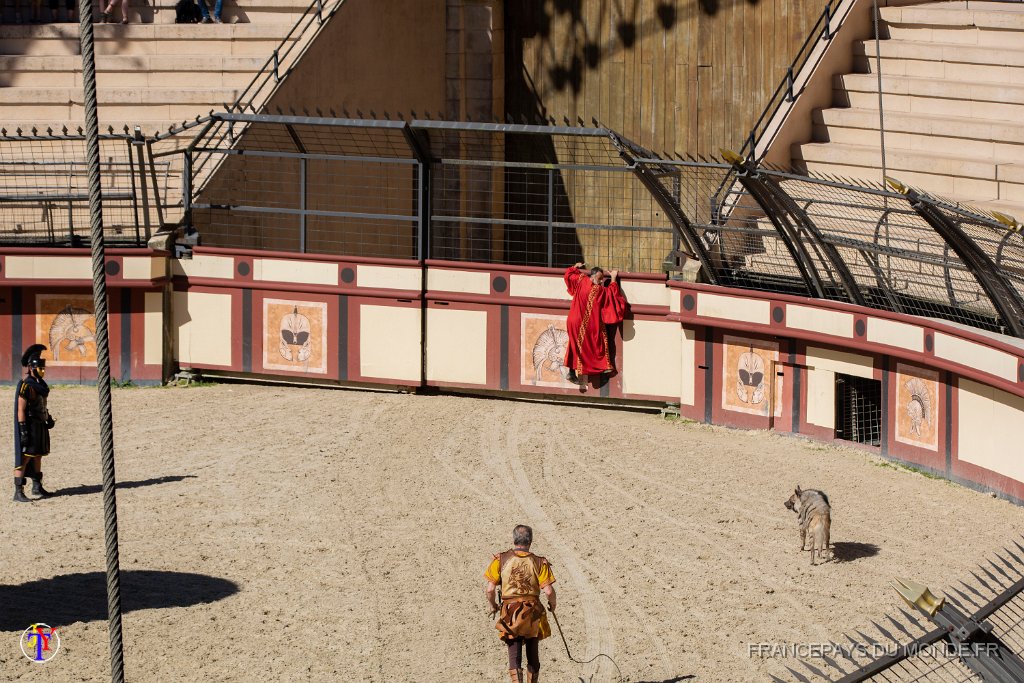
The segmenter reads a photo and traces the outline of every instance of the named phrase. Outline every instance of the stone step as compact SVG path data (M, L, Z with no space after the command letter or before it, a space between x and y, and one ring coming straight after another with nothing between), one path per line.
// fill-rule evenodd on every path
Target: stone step
M921 42L893 39L879 40L878 47L883 59L891 58L971 64L981 64L993 66L1013 66L1024 67L1024 44L1018 44L1016 49L993 48L987 45L979 46L934 42ZM873 60L875 53L875 40L864 40L853 43L853 54L857 56L870 56Z
M953 59L953 49L948 54L939 50L913 57L903 56L892 50L880 49L883 78L898 76L1001 84L1024 85L1024 50L992 50L973 48L973 52L985 53L972 58L961 55L959 59ZM860 45L855 47L854 66L859 73L875 74L877 64L873 43L868 46ZM971 62L966 60L982 58L988 61ZM921 43L917 46L936 47L927 43ZM907 50L906 54L914 54L919 51ZM881 47L891 41L881 41Z
M100 56L97 60L97 82L99 87L188 87L200 82L213 88L244 87L264 64L266 59L259 57L238 57L219 55L183 56L151 55L129 56ZM65 87L82 87L80 56L0 56L0 86Z
M958 44L1019 49L1020 39L1016 32L1024 29L1024 13L1018 3L1005 3L1003 7L988 7L977 9L947 7L945 2L925 5L881 8L881 17L885 23L884 32L885 37L901 40Z
M163 26L134 24L124 25L96 25L95 30L97 55L195 55L199 44L204 54L269 57L273 50L288 33L290 24L172 25ZM25 26L0 26L0 55L80 55L80 47L77 24L50 24Z
M1024 173L1019 164L967 159L957 156L886 148L886 172L891 176L932 193L972 198L978 201L1024 201ZM853 178L879 178L882 165L878 146L864 146L833 143L811 143L792 146L794 162L810 171L835 174Z
M885 119L886 132L885 143L887 148L899 148L916 151L930 151L936 149L957 149L960 154L968 157L986 159L1024 158L1024 122L996 121L959 117L935 117L887 112ZM857 145L879 145L879 119L877 110L832 108L825 110L816 110L813 114L815 141L826 141Z
M883 78L883 106L886 112L908 112L919 114L1013 120L1024 115L1024 86L1015 86L892 76ZM834 103L839 106L869 109L878 107L877 81L876 76L868 74L847 74L834 77Z

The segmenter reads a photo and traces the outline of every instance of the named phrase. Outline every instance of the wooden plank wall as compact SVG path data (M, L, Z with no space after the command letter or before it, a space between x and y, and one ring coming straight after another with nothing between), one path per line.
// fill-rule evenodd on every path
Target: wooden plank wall
M506 3L506 108L516 120L552 116L559 122L581 120L590 126L592 118L653 150L717 156L719 147L738 149L822 11L825 0L520 0Z

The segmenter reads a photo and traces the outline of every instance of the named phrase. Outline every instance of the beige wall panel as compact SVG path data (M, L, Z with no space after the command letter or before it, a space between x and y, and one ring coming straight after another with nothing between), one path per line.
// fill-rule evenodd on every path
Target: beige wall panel
M230 257L196 254L190 259L172 259L172 274L189 277L230 279L234 277L234 260Z
M752 323L769 324L769 315L770 305L768 301L710 294L701 292L697 298L697 314L701 316L718 318Z
M848 338L853 336L854 315L848 313L828 310L820 308L796 305L786 305L786 327Z
M435 291L480 294L485 295L490 293L490 273L486 272L463 271L428 269L427 278L428 290Z
M163 292L144 292L144 363L148 365L161 365L163 361Z
M812 424L834 430L835 410L835 373L830 370L818 368L810 368L807 373L807 421Z
M960 378L958 392L958 459L965 461L1019 481L1024 481L1024 460L1018 446L1024 426L1024 399L984 385Z
M123 257L122 277L125 279L140 280L150 280L159 278L164 276L166 269L166 259L162 257Z
M360 287L383 289L418 290L422 288L421 271L417 268L402 268L383 266L357 265L357 275L356 284Z
M623 373L622 384L624 393L673 397L681 395L680 377L682 357L680 329L678 323L653 321L625 320L623 324Z
M253 266L253 280L264 281L285 282L333 286L339 283L337 264L285 259L254 259Z
M174 314L175 342L175 356L182 365L203 364L228 366L232 364L231 351L231 330L232 326L231 311L232 297L227 294L188 292L174 292L172 301Z
M486 370L487 334L487 313L482 311L448 310L434 308L427 311L427 380L485 385L487 380Z
M806 352L806 363L808 367L827 370L837 373L861 377L869 379L873 378L873 362L871 357L837 350L814 347L808 346Z
M696 364L695 350L696 346L696 331L693 329L682 327L681 344L680 385L680 404L692 406L695 400Z
M670 312L675 313L681 313L681 293L676 290L670 290L669 303Z
M1016 381L1017 367L1017 361L1015 357L1009 354L984 345L949 335L937 332L934 339L934 352L936 356L948 360L989 373L1012 382Z
M866 337L869 342L878 343L923 353L923 329L917 326L880 318L868 317L867 322L867 328Z
M510 277L510 296L515 297L571 300L571 295L568 294L563 277L554 276L541 276L513 274Z
M421 346L420 309L388 306L360 305L360 374L367 378L379 378L419 382L421 374Z
M670 295L675 293L662 283L642 282L621 282L620 286L629 304L660 306L670 306Z
M5 262L7 279L92 279L91 259L85 256L79 257L16 256L8 256Z

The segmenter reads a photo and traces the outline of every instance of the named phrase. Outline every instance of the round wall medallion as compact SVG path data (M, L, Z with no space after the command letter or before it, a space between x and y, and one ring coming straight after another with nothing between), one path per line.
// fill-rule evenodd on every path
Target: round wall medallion
M120 271L120 266L118 262L114 261L108 261L105 265L105 272L109 275L113 276L118 274Z
M684 295L682 304L684 309L688 311L693 311L695 307L695 300L694 296L690 294Z
M773 308L772 315L774 322L778 323L782 323L784 319L784 310L781 306L777 306Z
M507 279L501 276L498 276L493 279L492 284L493 288L495 292L502 293L506 291L508 284Z
M247 261L243 261L237 264L237 270L238 274L244 277L249 275L251 270L250 265Z
M355 278L355 273L353 269L349 267L344 267L341 272L341 279L344 283L349 284L353 282Z
M866 329L866 325L864 320L856 320L855 325L855 334L859 337L863 337L865 333Z
M933 335L926 333L924 342L925 344L925 349L930 352L933 350Z

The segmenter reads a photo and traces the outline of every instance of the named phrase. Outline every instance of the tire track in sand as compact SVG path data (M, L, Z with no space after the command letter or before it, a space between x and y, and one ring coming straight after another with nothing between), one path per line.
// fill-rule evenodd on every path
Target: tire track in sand
M545 545L556 551L563 576L567 573L571 581L577 587L583 612L586 637L584 654L577 658L585 660L602 653L614 658L616 644L606 604L598 591L594 589L584 569L584 563L560 534L554 522L544 510L544 503L533 488L519 455L520 436L522 432L521 405L512 405L505 410L503 416L495 416L490 426L484 428L481 435L484 460L506 484L508 492L517 502L533 528L543 535ZM600 668L599 663L588 665L590 680Z

